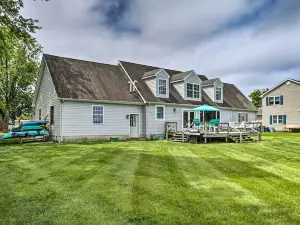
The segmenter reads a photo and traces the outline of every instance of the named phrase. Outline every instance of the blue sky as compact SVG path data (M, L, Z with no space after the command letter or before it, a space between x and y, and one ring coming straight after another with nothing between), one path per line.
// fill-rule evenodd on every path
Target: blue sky
M129 61L181 70L194 70L211 78L220 77L223 82L234 83L247 95L253 90L259 88L269 88L286 78L300 79L300 1L296 0L168 0L53 0L48 2L25 0L24 15L38 19L43 29L36 34L36 36L46 52L52 54L114 64L119 60Z

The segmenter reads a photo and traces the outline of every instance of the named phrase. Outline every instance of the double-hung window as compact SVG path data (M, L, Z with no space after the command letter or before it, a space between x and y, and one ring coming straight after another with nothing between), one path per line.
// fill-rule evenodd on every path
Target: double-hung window
M200 85L198 85L194 84L194 98L199 98L200 96Z
M284 124L283 117L283 115L273 115L272 118L272 124Z
M187 97L190 98L199 98L200 96L200 85L196 84L187 83Z
M164 120L165 114L164 116L165 112L165 107L163 106L156 106L156 119L160 120Z
M216 88L216 100L219 101L220 101L222 97L222 92L221 94L222 90L221 88Z
M248 122L248 114L246 113L238 113L238 121L239 123L244 122Z
M158 91L160 95L166 95L167 89L167 81L163 79L159 79L158 82Z
M104 122L104 107L102 106L93 106L93 123L96 124L103 124Z
M279 96L275 96L267 97L267 105L283 105L283 95Z

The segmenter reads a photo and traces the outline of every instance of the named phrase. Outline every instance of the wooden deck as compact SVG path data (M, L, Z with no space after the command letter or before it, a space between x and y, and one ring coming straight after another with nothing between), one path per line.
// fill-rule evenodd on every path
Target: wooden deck
M179 142L202 143L206 143L215 141L222 142L233 142L240 143L257 141L261 140L261 123L246 123L240 124L232 128L229 123L219 123L215 124L209 123L203 123L197 126L193 126L192 128L186 129L182 131L176 132L174 129L175 126L170 126L170 123L167 127L172 127L172 132L166 132L167 141L171 136L171 140L175 142Z

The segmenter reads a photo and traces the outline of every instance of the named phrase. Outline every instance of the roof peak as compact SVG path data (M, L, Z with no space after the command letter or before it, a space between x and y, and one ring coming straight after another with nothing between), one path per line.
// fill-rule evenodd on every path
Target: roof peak
M99 62L87 60L83 59L75 58L60 56L51 54L43 53L43 56L50 57L54 57L63 59L72 60L85 62L98 64L112 66L118 66L115 64L111 64Z

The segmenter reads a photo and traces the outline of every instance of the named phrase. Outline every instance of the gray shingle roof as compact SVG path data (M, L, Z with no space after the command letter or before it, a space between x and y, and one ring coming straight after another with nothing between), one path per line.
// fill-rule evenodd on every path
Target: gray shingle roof
M120 66L99 63L67 58L44 54L44 59L49 69L58 97L63 98L67 98L87 100L105 100L114 101L143 102L141 98L136 94L133 94L129 92L128 78L121 68ZM137 87L147 102L186 104L193 104L197 105L204 104L208 104L214 106L227 107L243 109L250 109L255 110L255 108L248 98L245 97L235 85L224 83L224 101L222 104L214 103L208 96L202 89L202 101L193 101L185 100L178 92L171 83L170 88L169 99L159 98L156 97L142 78L144 74L153 71L158 70L161 68L126 62L121 62L127 73L128 73L132 80L137 80ZM184 73L180 71L165 69L166 71L171 77L177 74ZM199 76L203 76L203 80L208 79L203 75L197 75Z
M157 98L152 92L146 83L142 79L142 74L157 69L157 67L155 67L144 65L127 62L121 61L123 66L131 78L138 81L137 85L143 96L147 102L169 103L182 104L193 104L197 105L204 104L208 104L214 106L234 108L243 109L247 109L256 110L254 106L247 97L246 98L243 94L235 85L231 84L224 83L223 89L224 93L223 92L224 99L223 103L216 103L211 100L206 93L202 89L202 101L195 101L185 100L178 92L172 84L171 84L169 89L170 91L169 95L169 99L161 98ZM174 75L179 74L184 72L165 69L167 73L171 76L171 80ZM209 80L204 76L204 80Z
M218 78L213 78L215 79L209 79L202 82L202 85L213 85L214 84L217 79L218 81Z
M142 77L145 79L145 78L154 76L155 74L161 70L162 69L154 69L156 70L149 71L145 73L144 73Z
M170 82L179 81L183 80L185 77L189 75L192 71L185 71L187 72L183 72L176 74L175 74L171 77Z
M143 102L138 95L131 94L129 91L128 77L123 72L119 66L85 61L81 60L67 58L44 54L44 59L49 69L57 94L59 98L64 98L96 100L124 101L133 102Z

